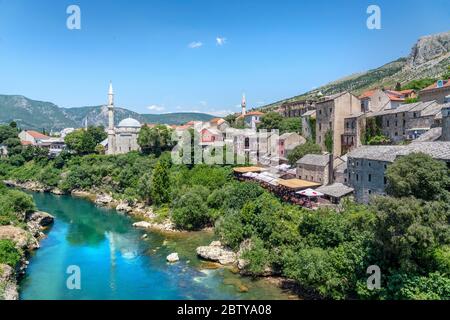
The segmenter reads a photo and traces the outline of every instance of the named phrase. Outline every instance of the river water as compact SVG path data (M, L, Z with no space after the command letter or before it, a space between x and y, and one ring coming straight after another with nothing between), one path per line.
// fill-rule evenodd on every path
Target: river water
M209 244L215 238L212 233L206 232L172 235L150 232L145 240L141 240L144 231L134 229L130 218L119 214L114 210L96 207L91 201L67 196L57 196L50 194L32 193L38 209L50 213L56 218L55 223L41 243L41 248L32 254L26 275L20 284L20 299L183 299L287 299L290 294L263 280L254 280L236 275L228 269L216 269L196 257L195 250L196 246ZM70 289L67 284L68 277L73 284L73 273L66 273L71 265L80 270L80 289ZM181 261L173 264L166 263L166 256L173 252L178 252Z

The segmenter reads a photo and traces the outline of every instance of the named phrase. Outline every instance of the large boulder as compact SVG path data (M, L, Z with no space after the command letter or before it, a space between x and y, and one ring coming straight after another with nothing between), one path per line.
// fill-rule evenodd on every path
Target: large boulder
M148 222L144 221L138 221L140 222L133 223L133 227L143 229L147 229L151 228L152 224Z
M26 219L31 222L35 222L37 224L41 227L47 227L54 223L54 217L48 213L41 211L37 211L27 215Z
M228 265L236 263L237 259L237 254L228 248L223 246L220 241L214 241L208 246L201 246L196 249L197 255L206 260L218 262L223 265Z
M120 212L127 213L127 214L131 212L133 209L129 204L127 201L122 201L117 205L116 210Z
M168 262L173 263L179 261L179 257L177 253L172 253L168 255L166 259L167 259Z
M112 196L111 196L107 194L103 194L101 195L97 195L96 200L95 198L95 203L99 205L105 206L110 204L113 200Z
M30 249L34 249L39 248L39 244L35 238L29 232L17 227L8 225L4 226L0 226L0 241L5 239L10 240L14 242L17 248L23 249L25 250Z
M9 266L5 264L0 264L0 300L18 300L19 296L18 291L14 269Z

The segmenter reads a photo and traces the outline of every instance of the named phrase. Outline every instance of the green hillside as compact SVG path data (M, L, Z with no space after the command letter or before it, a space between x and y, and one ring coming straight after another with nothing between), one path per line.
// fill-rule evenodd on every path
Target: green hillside
M86 124L91 125L101 125L106 126L108 118L107 109L105 106L93 106L70 108L61 108L50 102L37 101L18 95L0 95L0 123L7 123L14 121L18 123L19 127L23 129L45 130L59 130L70 127L84 127ZM131 117L136 119L142 123L157 123L175 125L183 124L189 121L207 121L214 117L203 113L184 113L154 114L139 114L130 110L122 108L115 108L115 120L116 124L127 117Z

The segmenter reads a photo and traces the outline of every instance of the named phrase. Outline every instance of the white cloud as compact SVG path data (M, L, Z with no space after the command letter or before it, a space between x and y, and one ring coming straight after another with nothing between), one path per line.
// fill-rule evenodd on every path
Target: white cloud
M156 105L150 105L152 106L148 106L147 109L151 111L161 112L165 110L165 107Z
M202 44L204 43L198 41L192 42L187 46L192 49L199 48L204 45Z
M226 116L230 114L234 114L236 112L232 110L217 110L215 111L211 111L206 113L216 116L221 117L222 117Z
M218 46L222 46L226 43L227 39L224 37L216 37L216 43Z

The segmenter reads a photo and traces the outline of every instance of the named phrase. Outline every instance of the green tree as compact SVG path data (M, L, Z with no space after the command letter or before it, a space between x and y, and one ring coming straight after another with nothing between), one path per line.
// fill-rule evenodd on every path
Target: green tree
M11 138L18 138L18 133L17 129L10 126L2 125L0 125L0 144L4 144L4 141Z
M73 132L68 134L65 138L65 142L68 149L73 151L80 155L92 154L96 152L96 146L108 136L102 127L90 127L86 130L77 130Z
M301 118L297 117L295 118L284 118L281 123L280 126L279 131L280 129L280 134L291 132L301 133L302 128L301 127Z
M152 177L151 173L145 173L141 178L137 186L137 191L142 200L146 202L148 204L150 204L152 200L152 190L151 185Z
M258 129L264 129L268 131L275 130L280 130L283 120L283 118L279 113L275 112L268 112L261 117L261 122L257 125Z
M161 205L170 202L170 185L169 166L169 162L165 160L159 160L155 167L153 171L150 187L150 192L153 203L157 205Z
M406 156L402 156L386 169L387 187L387 193L396 197L404 197L413 196L419 199L430 200L439 199L442 195L447 194L447 190L450 186L449 172L445 163L434 159L430 156L423 153L413 153Z
M172 132L167 126L163 125L158 125L152 128L147 126L143 126L140 131L138 137L138 143L144 153L148 154L153 153L158 156L164 151L169 149L172 145L171 136Z
M176 202L172 213L172 217L177 227L188 230L196 230L200 229L210 223L210 219L207 206L201 194L195 190L191 190L180 197Z
M303 157L307 154L320 154L322 151L320 146L308 140L305 144L297 146L293 151L288 154L288 160L291 165L295 165L297 161Z

